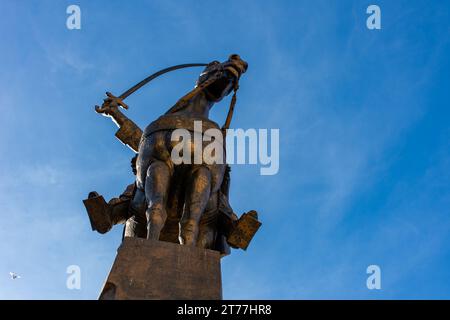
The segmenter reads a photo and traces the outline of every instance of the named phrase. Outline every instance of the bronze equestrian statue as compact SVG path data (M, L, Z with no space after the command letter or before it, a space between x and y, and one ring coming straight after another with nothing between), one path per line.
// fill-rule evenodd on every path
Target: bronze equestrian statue
M203 64L182 65L165 69L149 77L117 98L109 92L101 107L96 106L96 112L112 118L119 127L116 137L138 154L132 160L132 168L136 178L135 183L131 184L119 198L115 198L106 203L103 197L94 192L84 201L93 229L101 233L109 231L114 224L125 223L124 236L166 241L220 251L224 255L229 253L229 246L245 249L261 224L258 220L256 211L248 211L239 220L228 202L230 179L230 167L224 163L208 163L203 162L175 163L171 157L172 150L179 141L172 141L172 132L177 129L187 129L192 136L195 130L193 121L202 121L202 133L211 128L222 130L223 136L223 153L225 154L225 135L231 120L236 99L236 93L241 75L247 71L248 64L235 54L223 63L216 61L207 64L197 81L196 86L163 115L148 125L143 131L120 111L119 107L129 108L122 100L160 74L187 66L198 66ZM215 122L209 119L209 112L212 106L234 91L226 122L222 128ZM194 139L190 139L190 148L194 150Z

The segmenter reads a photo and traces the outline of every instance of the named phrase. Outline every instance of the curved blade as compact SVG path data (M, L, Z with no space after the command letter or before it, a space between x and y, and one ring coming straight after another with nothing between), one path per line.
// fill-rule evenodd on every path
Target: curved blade
M154 79L168 72L184 68L194 67L207 66L207 64L201 63L191 63L189 64L182 64L169 67L161 70L151 75L135 85L123 93L118 97L121 101L127 97L148 83Z

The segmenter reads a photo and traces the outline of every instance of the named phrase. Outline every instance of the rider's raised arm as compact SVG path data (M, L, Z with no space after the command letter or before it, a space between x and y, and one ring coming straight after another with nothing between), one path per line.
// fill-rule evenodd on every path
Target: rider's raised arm
M120 111L119 105L128 108L123 102L109 93L107 92L108 98L104 99L104 102L101 107L97 106L95 108L96 112L103 115L111 118L116 124L119 128L115 135L120 141L130 147L134 152L138 152L139 144L142 134L142 130L131 120Z

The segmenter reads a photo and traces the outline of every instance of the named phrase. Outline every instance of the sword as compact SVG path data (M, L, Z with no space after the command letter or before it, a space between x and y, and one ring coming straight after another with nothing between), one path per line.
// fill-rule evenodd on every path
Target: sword
M97 105L95 107L95 111L98 113L108 114L108 111L112 108L121 106L124 109L129 109L128 105L122 101L135 92L154 79L166 73L176 70L184 68L205 66L209 64L201 63L191 63L189 64L182 64L169 67L161 70L149 76L132 87L127 90L117 97L110 92L106 92L107 98L104 99L104 102L101 107Z

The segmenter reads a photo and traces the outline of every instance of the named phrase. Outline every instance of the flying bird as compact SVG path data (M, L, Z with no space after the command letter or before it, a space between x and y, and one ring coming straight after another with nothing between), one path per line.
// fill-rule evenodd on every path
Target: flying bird
M12 280L19 279L21 278L21 276L13 272L9 272L10 276Z

